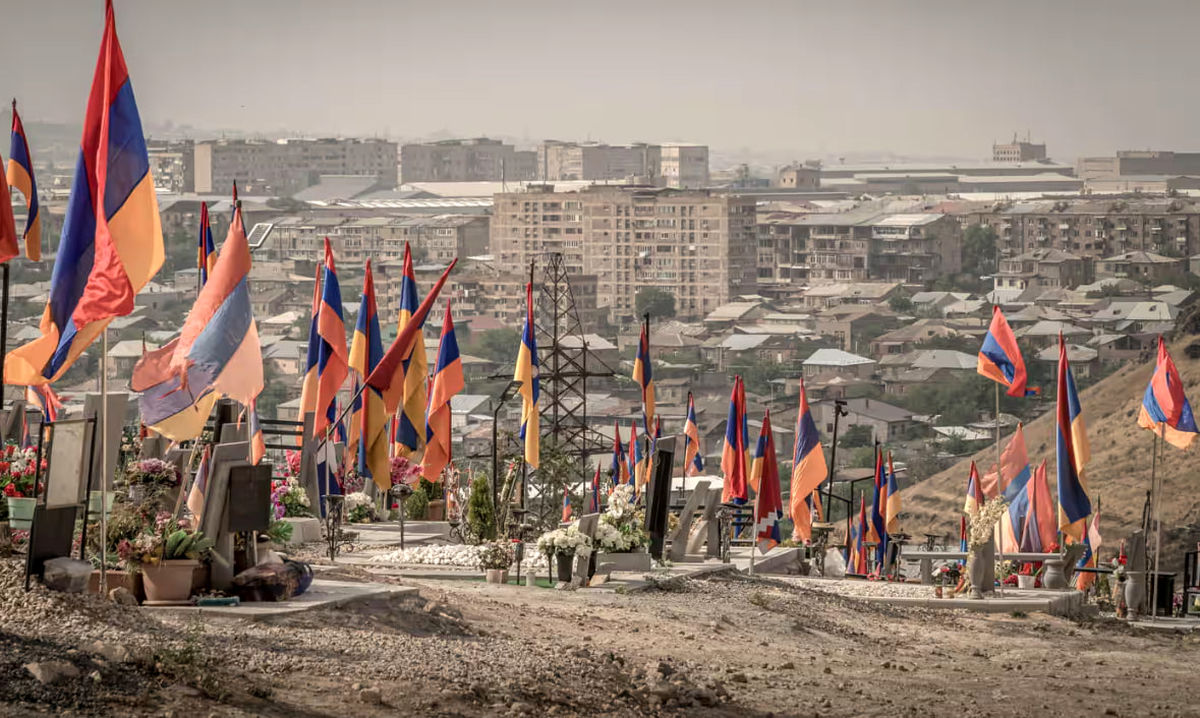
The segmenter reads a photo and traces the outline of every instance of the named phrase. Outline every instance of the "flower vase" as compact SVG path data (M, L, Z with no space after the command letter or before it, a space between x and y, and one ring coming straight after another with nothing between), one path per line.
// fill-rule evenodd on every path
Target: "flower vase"
M508 577L508 569L486 569L486 583L502 584L506 584Z
M987 564L986 557L979 551L973 550L968 553L966 569L970 584L969 599L982 600L983 598L984 583L986 579Z
M16 530L30 530L36 504L36 498L31 498L6 497L9 515L9 524L11 529Z
M431 500L428 504L426 515L426 520L433 521L441 521L445 520L445 500Z
M1046 589L1055 590L1062 590L1067 587L1062 558L1044 560L1044 565L1045 571L1043 577L1043 585Z
M168 602L179 603L186 602L191 594L194 569L200 565L199 561L184 559L182 560L165 560L155 564L147 564L142 566L144 589L147 601L152 602Z
M574 560L574 553L555 553L556 563L556 574L558 582L570 582Z
M1127 578L1124 583L1125 595L1125 601L1130 618L1135 618L1144 613L1146 598L1145 573L1137 571L1127 571Z

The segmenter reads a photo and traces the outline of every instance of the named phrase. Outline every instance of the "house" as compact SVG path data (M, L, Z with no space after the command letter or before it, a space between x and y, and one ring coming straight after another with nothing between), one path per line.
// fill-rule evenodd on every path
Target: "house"
M886 301L896 294L901 286L900 282L859 282L855 283L839 283L815 286L805 291L801 299L803 306L809 310L817 310L843 304L875 304Z
M886 395L900 397L905 396L912 390L920 386L951 381L954 375L952 371L942 368L910 368L884 378L884 391Z
M815 351L802 362L802 369L805 377L814 376L826 371L833 371L846 376L851 376L859 378L869 378L875 373L876 362L869 358L856 355L839 349L823 348Z
M1099 366L1099 351L1095 348L1078 344L1068 343L1066 347L1067 351L1067 357L1073 375L1078 378L1089 377ZM1049 346L1039 351L1036 355L1038 361L1050 363L1058 363L1060 352L1058 346Z
M1156 339L1151 335L1143 335L1139 336L1113 333L1103 333L1095 336L1088 340L1086 345L1097 350L1101 363L1123 362L1127 360L1148 361L1152 359Z
M912 413L905 409L876 399L864 398L847 399L844 408L847 413L838 420L840 433L850 426L864 425L871 428L873 439L882 443L888 443L905 439L914 435L921 426L914 418ZM822 400L809 404L814 420L823 436L832 436L834 420L834 402L830 400Z
M869 338L874 337L897 325L900 319L886 307L862 306L849 304L829 308L817 315L816 328L817 333L833 340L846 351L856 351L861 346L869 344Z
M1187 260L1180 258L1173 258L1146 251L1132 251L1104 258L1099 261L1096 273L1098 277L1110 277L1140 279L1155 282L1185 272L1187 268Z
M1074 338L1082 342L1084 337L1090 336L1092 332L1086 329L1067 322L1043 320L1030 326L1014 331L1018 339L1023 339L1038 347L1056 346L1059 335L1069 339Z
M736 301L719 306L703 318L703 325L710 330L715 331L730 328L736 324L747 323L766 314L767 310L760 301Z
M974 373L977 368L977 357L959 351L939 349L916 351L910 366L914 369L938 369L953 372L967 372Z
M877 336L870 344L871 354L878 358L888 355L904 354L913 350L918 345L931 339L962 336L962 332L952 327L942 319L919 319L914 322Z

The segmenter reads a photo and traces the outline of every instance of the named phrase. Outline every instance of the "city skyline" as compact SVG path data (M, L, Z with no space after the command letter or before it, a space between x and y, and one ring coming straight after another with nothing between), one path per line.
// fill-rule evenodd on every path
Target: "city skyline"
M532 1L501 5L470 0L444 6L359 0L336 8L307 0L177 6L143 0L115 0L132 77L145 123L258 133L412 138L489 135L525 140L684 141L707 144L719 151L827 156L868 154L984 158L993 142L1028 133L1058 160L1125 149L1196 149L1186 77L1189 22L1161 23L1158 14L1112 2L1008 3L1003 11L968 4L849 2L830 8L811 3L767 3L745 7L712 2L636 4L620 1L588 8ZM28 120L79 123L103 14L101 2L5 0L10 35L0 50L0 63L16 69L5 89L17 97ZM1197 15L1194 5L1164 1L1151 4L1182 17Z

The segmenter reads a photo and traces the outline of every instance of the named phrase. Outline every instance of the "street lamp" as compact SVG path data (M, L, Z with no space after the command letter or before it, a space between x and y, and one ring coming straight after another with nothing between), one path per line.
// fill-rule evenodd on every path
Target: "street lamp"
M843 416L848 416L847 401L840 399L834 399L834 420L832 444L828 480L828 486L825 505L832 511L832 505L833 483L836 473L836 463L837 443L839 424L839 418Z
M499 463L498 440L498 416L505 403L515 396L522 383L514 380L508 383L498 396L493 411L492 444L492 489L494 510L498 510L498 493L499 489L498 480Z

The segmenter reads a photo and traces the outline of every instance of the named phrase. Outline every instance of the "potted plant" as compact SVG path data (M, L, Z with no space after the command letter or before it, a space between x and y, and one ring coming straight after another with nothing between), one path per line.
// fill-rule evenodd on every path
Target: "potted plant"
M11 529L27 530L31 528L36 499L34 493L37 474L37 461L36 448L28 447L23 449L13 444L7 444L0 453L0 489L4 493L8 521Z
M515 559L515 552L510 542L495 541L484 544L479 551L479 565L481 570L485 571L486 582L490 583L505 584L508 578L508 570Z
M349 523L369 523L375 519L375 509L373 500L364 492L359 491L346 495L344 502L344 511Z
M131 502L140 503L157 500L165 506L171 506L175 504L180 484L180 476L174 465L159 459L144 459L133 462L125 471L125 479L128 485L128 494ZM94 490L88 500L94 497L99 501L100 492ZM95 509L99 511L99 502Z
M153 530L144 533L135 540L130 548L131 560L139 564L142 571L147 602L182 602L187 600L191 593L194 572L211 554L214 542L199 531L191 530L184 524L161 514Z
M1037 573L1032 562L1023 563L1017 576L1018 587L1022 589L1032 589L1036 587Z
M578 525L573 523L569 527L556 529L542 534L537 541L538 550L544 556L556 562L556 568L557 580L561 582L570 582L572 572L572 562L576 556L589 557L592 551L592 539L579 531Z
M649 543L649 537L643 526L644 521L639 518L640 514L636 507L633 487L625 483L615 488L597 524L596 535L597 549L604 555L597 560L610 564L615 571L645 571L651 568L650 555L643 550Z

